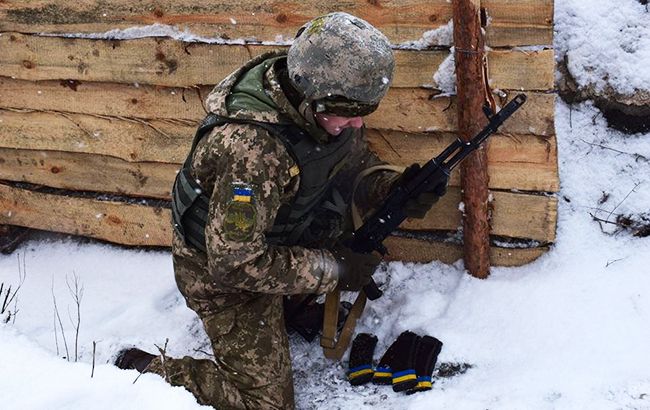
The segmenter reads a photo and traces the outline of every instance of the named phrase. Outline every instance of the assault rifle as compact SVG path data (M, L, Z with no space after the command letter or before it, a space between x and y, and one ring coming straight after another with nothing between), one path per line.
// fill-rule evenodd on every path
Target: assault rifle
M525 94L519 94L496 114L488 106L484 107L484 112L489 121L486 127L469 141L462 141L459 137L436 157L430 160L413 176L395 186L380 208L369 217L353 234L347 246L357 253L369 253L377 251L384 256L388 251L382 243L407 217L404 210L406 203L410 200L418 197L421 193L431 191L448 180L450 173L460 162L477 149L490 135L494 134L503 123L524 104L527 98ZM363 288L367 296L371 301L381 297L382 292L373 280Z

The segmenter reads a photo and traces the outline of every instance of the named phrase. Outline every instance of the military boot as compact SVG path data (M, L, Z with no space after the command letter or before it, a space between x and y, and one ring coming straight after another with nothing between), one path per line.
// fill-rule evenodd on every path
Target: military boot
M142 373L156 356L147 352L141 350L137 348L129 348L120 351L117 356L114 362L115 366L124 370L135 369Z

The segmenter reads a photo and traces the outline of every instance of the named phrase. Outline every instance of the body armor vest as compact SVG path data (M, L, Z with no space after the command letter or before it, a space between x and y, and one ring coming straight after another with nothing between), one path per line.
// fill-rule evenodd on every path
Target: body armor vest
M310 228L316 222L314 216L316 208L322 208L341 217L348 206L339 194L330 190L333 178L343 166L350 152L353 140L353 129L346 129L338 138L327 144L319 144L301 129L294 125L283 125L266 123L249 120L239 120L221 117L215 114L209 114L200 125L194 138L191 150L183 166L177 175L172 192L172 216L175 231L183 238L186 244L202 251L206 252L205 233L210 198L190 174L190 164L198 142L215 127L229 123L242 123L251 124L263 128L275 137L280 139L300 170L300 184L297 192L290 203L283 204L279 209L273 226L266 234L269 243L287 246L302 244L317 238ZM327 201L325 196L329 193L336 199L332 202Z

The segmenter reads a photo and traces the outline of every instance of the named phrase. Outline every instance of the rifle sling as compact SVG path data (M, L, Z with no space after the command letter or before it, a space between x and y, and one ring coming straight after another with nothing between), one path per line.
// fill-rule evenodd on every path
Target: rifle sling
M327 294L325 302L324 311L322 334L320 343L323 349L325 356L329 358L328 352L331 352L336 346L336 335L340 298L340 291L336 288L335 290Z
M350 343L357 321L360 317L365 307L366 301L366 294L362 291L359 293L346 319L338 338L336 336L340 297L340 291L336 290L326 295L323 329L321 339L321 344L325 357L334 360L340 360L347 349Z
M359 292L347 317L338 337L337 336L337 328L340 299L340 290L336 289L326 295L322 330L321 343L325 357L334 360L340 360L347 349L349 345L356 326L357 322L364 310L367 298L363 291ZM353 185L352 199L361 180L371 174L378 171L392 171L400 173L404 171L405 167L385 164L367 168L358 175ZM353 198L352 202L351 210L354 229L358 229L363 223L362 218L356 205Z

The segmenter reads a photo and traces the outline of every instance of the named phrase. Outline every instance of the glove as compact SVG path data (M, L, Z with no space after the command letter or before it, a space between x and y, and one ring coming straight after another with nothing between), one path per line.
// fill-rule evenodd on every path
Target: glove
M350 353L348 377L350 384L354 386L365 384L372 380L374 373L372 369L372 364L374 352L377 342L377 337L367 333L360 333L353 341Z
M431 390L432 386L432 381L431 377L437 361L438 355L440 354L443 343L434 337L428 336L424 336L419 339L416 349L415 356L415 367L417 378L417 385L411 389L407 391L407 394L412 394L417 392Z
M380 257L372 253L368 254L358 253L343 245L338 244L331 250L339 266L339 272L338 285L341 290L352 291L359 291L371 281L372 275L381 261Z
M438 200L442 196L446 194L446 190L448 183L448 176L444 175L439 183L432 190L423 192L419 196L408 201L405 206L404 211L408 217L422 219L431 208ZM412 179L420 170L420 165L416 163L406 168L395 184L396 185L405 183Z

